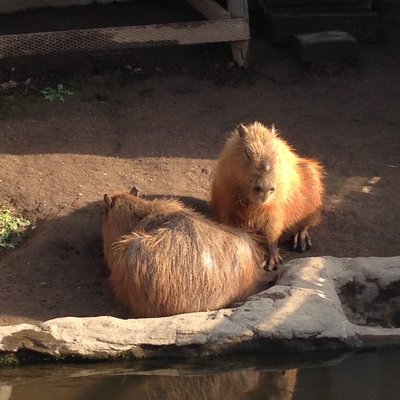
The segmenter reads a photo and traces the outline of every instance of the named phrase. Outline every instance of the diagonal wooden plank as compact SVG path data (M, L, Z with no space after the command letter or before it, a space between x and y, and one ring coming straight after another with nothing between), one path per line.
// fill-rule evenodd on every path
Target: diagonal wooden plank
M185 0L189 3L198 11L208 19L212 20L213 19L223 19L232 18L231 13L220 5L215 1L211 0Z

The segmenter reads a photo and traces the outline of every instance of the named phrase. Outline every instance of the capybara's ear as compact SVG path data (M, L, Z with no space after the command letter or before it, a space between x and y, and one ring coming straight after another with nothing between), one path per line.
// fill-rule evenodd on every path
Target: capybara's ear
M243 124L239 124L237 128L237 130L239 134L239 136L243 138L244 137L246 136L248 132L247 127Z
M135 186L137 185L134 185L130 191L130 194L136 197L139 197L140 190Z
M111 197L107 194L104 194L104 202L108 210L109 209L111 208L112 201Z

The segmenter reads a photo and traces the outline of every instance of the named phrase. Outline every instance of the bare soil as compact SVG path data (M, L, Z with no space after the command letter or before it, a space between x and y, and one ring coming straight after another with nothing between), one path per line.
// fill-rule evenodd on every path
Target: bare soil
M220 151L229 133L238 123L258 120L269 125L274 123L285 139L303 155L319 159L325 166L327 195L323 223L312 231L314 247L303 255L282 248L285 261L296 257L329 255L340 257L400 255L400 137L400 24L387 20L379 44L361 44L359 64L353 66L345 65L303 66L286 49L269 47L260 26L255 27L251 46L252 62L248 71L232 66L229 48L227 44L143 49L120 53L42 57L37 59L4 61L0 66L0 204L11 208L33 223L20 237L14 250L0 249L0 326L26 321L35 323L56 317L110 315L126 318L128 314L113 298L107 282L108 273L102 257L100 203L104 193L129 190L135 182L147 194L182 196L206 212L213 170ZM63 102L47 102L39 91L59 83L75 92ZM26 27L26 14L18 14L8 28ZM261 282L268 282L268 277L260 276ZM66 14L72 22L76 17Z

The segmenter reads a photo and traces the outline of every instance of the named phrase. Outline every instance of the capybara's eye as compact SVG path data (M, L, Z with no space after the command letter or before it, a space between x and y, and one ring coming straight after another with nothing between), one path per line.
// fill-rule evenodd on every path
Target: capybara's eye
M276 188L272 187L268 190L272 193L276 190L274 189Z

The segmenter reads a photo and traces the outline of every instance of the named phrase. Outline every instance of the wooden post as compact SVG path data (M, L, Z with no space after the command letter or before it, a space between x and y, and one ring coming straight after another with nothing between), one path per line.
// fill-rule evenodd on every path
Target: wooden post
M243 40L239 41L233 42L232 41L231 46L232 55L234 60L238 65L240 67L247 67L249 59L249 40ZM248 22L249 18L248 7L247 0L227 0L227 5L230 12L233 18L245 18Z

